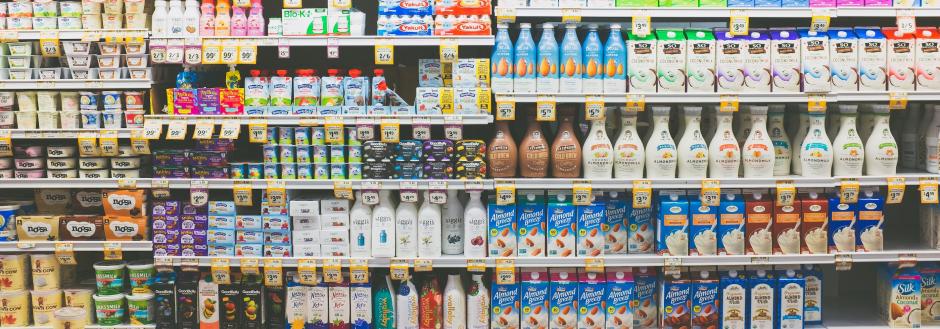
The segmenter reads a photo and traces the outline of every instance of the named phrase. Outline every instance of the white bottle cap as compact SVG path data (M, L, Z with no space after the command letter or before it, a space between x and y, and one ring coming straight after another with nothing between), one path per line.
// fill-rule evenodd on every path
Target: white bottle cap
M552 29L554 28L554 24L552 23L543 23L542 26L543 29Z
M865 36L869 37L873 37L877 34L876 33L874 30L866 30L865 35Z
M620 29L622 28L620 24L615 24L617 23L610 25L610 29Z
M789 31L781 31L780 34L781 37L784 38L789 38L790 34Z
M696 35L696 37L700 38L704 38L705 36L705 32L703 31L697 31L695 35Z
M847 37L847 35L846 31L838 31L837 34L838 37L843 38Z
M531 23L521 23L520 26L520 28L525 29L530 29L531 27Z
M858 105L850 104L839 104L838 107L839 109L839 113L846 114L853 114L857 113L858 109Z

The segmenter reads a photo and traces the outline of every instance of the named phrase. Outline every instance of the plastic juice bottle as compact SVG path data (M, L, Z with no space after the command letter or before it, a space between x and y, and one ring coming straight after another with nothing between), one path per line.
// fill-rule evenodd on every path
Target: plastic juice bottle
M491 85L493 92L500 93L507 93L513 91L514 57L514 49L508 31L508 26L505 24L498 24L497 29L496 42L491 57Z
M554 27L553 23L544 23L542 35L538 45L537 58L538 64L538 68L536 80L536 88L538 93L557 93L559 89L559 74L558 72L559 52L558 44L555 38Z
M708 169L708 148L706 142L701 133L701 117L702 107L688 106L684 108L686 122L687 122L685 131L678 145L678 172L679 178L706 178Z
M805 177L830 177L832 172L832 166L833 158L832 145L826 133L825 126L825 113L819 112L809 112L809 128L805 138L801 145L801 174Z
M604 61L604 55L605 49L599 37L597 31L598 27L595 23L588 26L588 33L584 43L582 53L583 57L582 61L583 93L603 93Z
M253 2L251 6L247 20L247 36L261 36L265 35L265 22L263 14L263 8L261 2Z
M676 145L669 131L669 120L670 108L663 106L652 107L653 117L653 130L646 146L647 153L646 156L647 178L675 178L677 165Z
M184 22L183 35L189 37L198 35L199 31L200 14L199 11L199 3L195 0L187 0L185 4L184 17Z
M231 34L230 27L230 22L231 20L229 11L230 7L228 0L219 0L216 6L215 31L215 36L228 36Z
M769 105L768 124L769 133L773 144L775 156L774 169L774 176L785 176L790 174L792 148L789 137L786 132L784 125L784 121L785 105Z
M714 178L737 178L739 172L741 155L740 146L736 139L732 128L733 120L733 112L716 112L717 118L717 125L716 132L711 141L709 147L709 177Z
M603 67L603 93L622 93L626 92L626 73L625 69L626 61L626 45L622 37L621 24L611 24L609 38L604 46Z
M215 6L212 0L204 0L201 6L201 13L199 25L199 35L204 36L215 36Z
M273 106L290 106L292 102L292 91L293 87L292 78L287 76L287 70L276 70L276 76L271 77L270 104Z
M839 104L840 120L840 126L839 131L833 142L833 174L836 176L861 176L863 171L863 165L865 158L865 152L862 140L859 136L856 124L857 105L847 105Z
M231 36L243 36L247 35L247 19L244 8L240 7L233 7L232 10L233 12L231 20Z
M513 90L517 93L534 93L536 90L536 79L535 66L537 49L531 34L531 24L523 22L520 26L520 32L514 48L515 68L513 79Z
M871 105L876 118L876 122L872 134L867 141L866 148L865 170L867 175L892 175L897 173L897 168L899 152L896 141L891 132L890 125L890 113L888 107L882 104Z
M560 48L560 62L559 69L560 73L559 88L560 93L582 93L582 71L583 65L582 48L576 32L577 25L573 24L568 24Z

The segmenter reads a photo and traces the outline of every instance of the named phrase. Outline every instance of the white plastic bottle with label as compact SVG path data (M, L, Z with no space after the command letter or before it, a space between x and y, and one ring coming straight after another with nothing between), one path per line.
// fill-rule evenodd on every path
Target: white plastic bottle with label
M863 168L865 157L865 150L862 140L857 132L856 121L857 105L840 104L839 109L841 122L838 134L834 140L833 145L833 176L861 176L863 172Z
M669 130L669 122L670 108L663 106L652 107L653 129L646 147L646 156L647 178L675 178L677 166L676 153L676 146Z
M739 119L738 124L736 131L735 137L739 144L739 147L742 151L742 157L744 154L744 144L750 134L752 126L751 124L752 120L751 121L750 107L742 107L739 112L738 119ZM742 166L739 167L739 171L738 175L743 177L744 173L743 158L742 159Z
M825 112L809 112L809 128L800 148L801 175L805 177L831 177L833 157L832 145L825 131Z
M158 37L164 37L168 35L167 24L168 15L167 10L167 1L163 0L156 0L154 3L154 11L152 15L151 22L151 35Z
M171 0L167 16L167 36L182 37L185 35L183 31L185 27L183 7L183 2L180 0Z
M739 144L735 137L732 127L733 119L733 112L716 112L717 124L716 131L709 145L709 177L714 178L734 178L738 177L741 159L741 153Z
M679 142L678 147L678 174L679 178L706 178L708 173L709 159L708 161L709 152L707 144L701 132L701 117L702 107L692 106L684 107L686 127L682 137Z
M415 203L411 202L401 202L398 206L395 213L396 221L396 235L397 239L396 248L396 257L417 257L418 235L417 212L417 207Z
M792 149L789 137L786 131L784 122L785 118L785 104L769 105L768 122L768 128L771 140L774 147L775 160L774 165L774 176L785 176L790 175Z
M458 190L448 190L447 202L443 206L442 211L443 215L442 230L442 253L445 255L459 255L463 254L464 249L464 208L459 197Z
M486 257L487 249L486 245L488 220L486 210L481 200L481 191L468 191L470 197L464 212L464 255L467 257L475 257L479 258Z
M610 179L612 176L614 157L612 145L606 131L606 120L595 120L592 121L590 130L582 148L583 158L584 177L590 179Z
M361 191L357 191L355 201L350 211L350 257L369 257L372 251L371 236L372 214L372 206L362 204Z
M199 31L200 15L200 7L199 3L195 0L186 0L185 4L184 17L184 27L182 32L184 37L193 37L198 36Z
M838 107L834 104L830 104L826 112L827 116L826 123L826 130L827 136L831 137L833 142L836 135L838 135L841 124L841 114ZM864 110L862 113L864 114ZM858 122L858 120L855 121Z
M621 129L614 147L614 177L619 179L632 178L642 178L643 176L645 161L645 148L641 139L636 130L637 112L624 112L621 118Z
M858 129L858 134L863 142L867 142L868 139L871 135L875 122L875 116L871 110L870 104L864 104L859 108L860 114L857 121Z
M798 104L799 118L798 117L799 123L795 134L791 143L794 147L791 160L791 172L795 175L802 175L801 148L803 142L809 130L809 116L807 112L807 105Z
M429 202L429 192L425 190L423 201L418 211L418 257L440 257L442 254L442 215L440 205Z
M756 177L772 177L774 168L775 158L774 146L767 131L766 125L768 106L750 106L749 110L751 118L751 126L750 133L746 140L742 149L742 164L744 168L744 173L743 177L747 178Z
M490 321L490 296L489 291L483 281L483 274L471 274L471 279L467 291L467 329L489 329Z
M372 257L395 257L396 241L396 234L395 211L391 197L391 190L380 190L380 203L372 210Z
M464 291L460 274L448 274L447 279L443 293L443 318L442 329L467 329L467 309L466 305L467 297Z
M890 110L888 106L883 104L876 104L871 106L875 119L875 123L872 134L866 143L865 166L866 175L893 175L897 173L897 168L899 157L899 152L897 143L891 131L890 122Z
M905 168L916 168L917 154L919 150L922 146L918 143L919 139L917 132L917 128L922 115L922 107L918 106L912 106L913 104L909 104L901 134L901 149L900 163Z

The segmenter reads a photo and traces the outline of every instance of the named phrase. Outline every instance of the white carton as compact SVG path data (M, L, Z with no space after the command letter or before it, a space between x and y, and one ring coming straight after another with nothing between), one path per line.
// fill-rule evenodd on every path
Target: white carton
M687 87L687 92L715 92L715 86L716 42L710 30L686 30L687 47L686 52L686 70L688 78Z
M302 231L294 230L292 233L292 242L295 246L306 245L317 245L321 244L321 235L319 230L308 230Z
M325 214L321 216L321 222L320 229L331 228L349 228L349 217L348 213L346 214Z
M727 29L717 29L715 34L717 51L716 58L716 70L718 89L718 93L727 92L741 92L744 88L744 84L745 54L746 42L744 37L732 36Z
M627 61L628 81L628 88L630 92L656 92L657 88L657 79L656 72L657 62L656 57L657 41L654 35L651 34L645 37L642 37L629 33Z
M883 29L887 42L887 61L888 91L910 91L915 90L915 49L915 39L914 34L906 34L902 33L895 28L885 28Z
M887 67L887 43L885 38L880 29L876 27L871 28L861 27L855 30L859 46L858 55L859 91L886 91Z
M938 42L940 42L940 35L936 28L917 28L917 39L915 51L915 56L917 65L916 86L916 90L936 90L940 89L940 51L938 51Z
M292 217L292 226L294 230L319 230L321 226L321 221L319 215L313 215L315 216Z
M771 88L771 69L770 38L767 30L763 29L752 29L748 37L745 55L745 73L744 92L770 92Z
M677 29L663 29L656 31L658 41L656 55L658 92L665 93L675 92L680 93L685 92L686 82L686 42L685 37L682 31Z
M772 87L773 92L799 92L801 87L802 74L801 73L801 50L798 33L793 29L771 29L771 51Z
M831 69L833 91L858 91L858 41L851 29L829 29L830 70Z
M828 92L831 88L831 73L829 67L829 50L828 37L823 33L819 33L805 29L799 29L803 59L802 63L803 81L803 92Z

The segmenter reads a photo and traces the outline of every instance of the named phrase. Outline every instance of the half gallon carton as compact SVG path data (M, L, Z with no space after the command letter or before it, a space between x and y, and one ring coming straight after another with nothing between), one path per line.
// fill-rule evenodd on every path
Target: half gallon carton
M773 239L772 235L773 229L773 205L772 196L768 194L756 193L747 195L745 204L746 210L746 218L745 235L747 240L746 245L746 253L749 255L768 255L772 253Z
M690 270L692 278L691 315L692 329L700 329L717 328L720 305L719 290L719 278L713 267L699 270L693 268Z
M607 285L606 294L604 298L606 306L606 329L627 329L633 327L633 301L636 288L631 268L626 267L613 267L606 270Z
M746 273L743 267L730 267L728 268L719 268L719 291L720 295L719 305L721 306L719 320L720 328L729 329L747 329L747 322L746 318L748 301L748 284Z
M858 55L859 91L886 91L887 67L887 40L879 27L858 27L855 31L858 41Z
M916 30L916 38L915 56L917 65L916 74L916 90L936 90L940 89L940 46L937 45L940 43L940 34L936 28L930 27L921 27Z
M805 282L804 295L804 325L818 325L822 324L822 307L823 285L822 281L823 277L822 270L819 265L803 265L803 274Z
M728 29L715 29L716 45L717 49L716 58L716 72L718 93L726 93L730 92L734 93L744 91L745 69L745 50L747 44L744 37L736 36L731 35Z
M633 254L646 254L653 253L656 242L655 239L655 229L656 225L655 221L654 210L652 206L648 208L632 208L632 202L627 203L631 206L627 221L627 229L628 253Z
M745 214L745 205L743 196L739 194L729 193L723 193L719 206L719 219L718 232L719 254L724 255L741 255L745 254L745 241L744 236Z
M627 30L628 39L627 44L627 68L628 90L633 93L640 92L657 92L657 40L655 34L651 34L644 36L638 36Z
M546 210L547 216L547 243L548 257L575 257L576 235L576 209L571 200L571 195L569 191L549 190Z
M605 234L605 241L604 254L627 254L627 229L626 225L629 220L627 215L630 211L633 203L626 200L626 193L612 191L607 193L605 200L606 201L605 222L602 226L602 229Z
M692 286L690 280L686 277L689 273L679 273L669 276L664 276L660 284L660 308L663 312L661 317L660 326L667 329L678 329L690 327L691 322L689 312L691 308L691 297Z
M657 279L656 269L651 267L634 268L634 278L636 285L634 305L634 328L657 328L659 323L658 318L658 312Z
M769 33L766 29L751 29L747 37L747 50L745 53L745 73L744 92L770 92L771 84L771 55L770 51L771 45Z
M605 302L604 298L607 286L604 273L588 272L585 271L578 274L578 300L577 304L578 310L578 328L595 329L601 329L605 327L606 321Z
M490 306L492 311L490 328L497 329L502 329L519 328L520 322L520 318L519 307L520 303L519 296L519 285L517 281L509 284L498 284L494 273L492 288L492 293Z
M884 218L883 207L884 209L884 198L873 191L865 191L860 196L858 202L858 216L856 226L856 251L883 251L883 235L882 226Z
M921 279L921 297L922 301L921 312L921 316L922 324L927 325L933 325L940 324L940 285L937 284L937 278L940 273L940 269L935 262L927 262L919 264Z
M750 328L775 328L775 318L774 316L777 286L777 281L772 270L769 266L765 267L757 266L748 268L748 275L749 305L747 313L747 319Z
M801 87L802 74L801 73L801 44L799 40L799 36L795 29L781 28L769 29L771 40L771 48L772 90L775 92L799 92Z
M489 248L488 257L510 257L514 256L517 248L516 229L516 206L512 204L506 205L497 205L495 198L491 197L487 205L489 234L488 242Z
M521 268L521 286L520 297L521 301L520 308L521 316L520 329L535 329L546 328L549 323L549 276L547 268Z
M718 207L711 207L703 204L699 198L695 196L689 196L689 207L691 222L690 236L692 237L690 251L690 255L716 255L718 247L717 234L716 230L718 218Z
M577 273L576 269L572 268L551 268L549 274L551 279L549 285L549 302L550 316L549 329L563 329L575 327L578 319L577 300L577 292L578 288Z
M828 36L823 32L817 32L802 28L798 30L800 37L802 56L803 88L803 92L827 92L831 90L831 72L829 68L829 62L830 60Z
M578 257L596 257L602 255L605 247L605 233L601 226L606 222L605 212L607 207L602 198L600 192L595 192L592 202L588 205L577 206L577 243L576 252Z
M657 29L655 33L658 40L656 55L658 90L661 93L667 93L676 92L681 93L685 92L686 78L686 41L683 31L679 29Z
M881 271L880 280L885 282L887 291L885 303L887 306L883 312L886 318L889 327L898 328L920 328L922 316L917 316L917 311L924 312L918 308L921 308L922 284L921 274L915 268L898 268L893 265L886 264Z
M858 40L851 28L839 28L837 29L830 29L828 32L829 38L830 66L833 91L858 91Z
M785 206L775 202L774 209L774 222L773 226L774 238L774 254L801 254L801 232L799 228L801 225L801 204L799 200L794 200L793 205L789 205Z
M687 256L689 247L688 228L689 204L682 191L672 191L670 192L663 192L659 197L659 214L657 220L657 249L660 255L683 256Z
M829 216L830 220L829 227L829 253L842 252L850 252L855 251L856 232L855 227L857 213L856 206L858 204L841 203L839 195L833 195L829 201Z
M685 35L687 44L686 49L686 59L687 87L687 92L715 92L716 41L712 31L704 29L685 29Z
M916 67L915 52L915 34L911 33L902 33L895 27L888 27L881 29L887 40L887 67L888 91L910 91L915 89L915 71Z
M829 207L827 198L819 196L816 192L800 196L800 200L802 211L802 218L803 222L801 230L801 238L802 242L801 253L806 254L823 254L828 253L828 235L827 231L829 216L828 211Z
M776 295L776 308L775 315L777 318L779 328L801 328L804 326L805 290L805 281L798 265L794 265L791 269L786 266L777 266L778 288Z
M517 212L518 241L517 245L519 257L544 257L546 253L546 207L544 195L542 191L520 191Z

